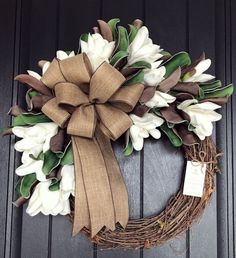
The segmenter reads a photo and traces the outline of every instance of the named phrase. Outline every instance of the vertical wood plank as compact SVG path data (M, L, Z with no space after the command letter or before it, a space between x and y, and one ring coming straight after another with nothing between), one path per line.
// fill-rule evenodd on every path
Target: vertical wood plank
M0 43L0 53L1 57L0 62L1 72L0 83L0 87L2 94L4 91L4 97L1 97L0 104L0 121L1 129L10 125L10 117L6 115L12 103L13 87L12 81L14 74L14 67L15 55L14 51L15 43L15 28L16 8L17 4L15 0L9 1L0 1L0 30L3 36ZM0 257L10 256L10 239L12 218L11 220L12 213L11 203L12 199L12 195L7 192L12 191L13 179L13 174L10 170L11 165L14 161L14 154L11 150L9 137L0 137L0 145L5 146L2 150L0 158L1 167L0 168L1 177L0 184L0 208L1 212L0 217ZM9 17L5 17L5 13L9 13Z
M99 17L100 11L100 0L88 0L82 3L80 1L72 0L67 1L59 1L58 16L57 23L58 21L58 36L57 49L59 50L70 51L74 50L77 54L79 43L79 39L81 34L86 32L90 32L92 28L96 23L96 19L100 18ZM51 257L63 258L66 257L90 258L93 257L93 245L87 237L82 234L72 237L72 225L69 221L67 217L63 216L57 216L52 218L52 226L51 233L52 231L51 242Z
M183 177L184 159L180 149L172 147L165 135L162 135L162 139L158 140L150 139L145 141L144 152L144 184L143 182L144 199L143 210L144 216L153 215L159 213L165 206L169 198L179 189L181 181ZM155 43L161 45L161 47L173 54L186 49L186 1L184 0L171 2L165 1L156 1L146 1L146 12L145 14L147 27L149 28L151 37ZM186 257L186 239L185 234L178 238L165 244L165 245L148 250L144 250L143 257L148 258L160 257L164 258L181 257Z
M114 150L127 187L129 198L129 210L131 218L136 218L140 217L140 193L140 153L133 154L129 157L124 157L122 150L124 146L124 138L122 137L119 141L114 143L113 146ZM123 0L117 1L103 0L101 8L101 18L107 21L113 18L120 18L122 26L125 26L130 23L136 18L143 19L142 0L133 0L127 1ZM122 258L126 257L133 258L140 258L140 250L99 250L99 245L97 255L98 258Z
M233 238L233 257L235 257L236 255L236 197L235 199L236 191L236 177L235 173L236 169L236 153L235 149L236 143L236 139L235 135L236 129L236 95L235 92L232 98L231 112L232 116L232 133L231 131L232 139L232 143L233 148L232 155L232 171L233 175L232 182L233 210L233 233L234 231ZM230 34L231 32L231 54L230 52L231 60L231 68L230 66L231 76L230 81L232 81L236 87L236 35L235 30L236 32L236 18L234 14L235 14L236 10L236 3L235 1L231 1L230 17L231 21Z
M235 139L234 135L235 131L235 93L226 106L222 110L223 119L217 126L217 145L219 146L219 150L224 153L220 162L222 173L217 179L217 188L218 226L218 257L235 257L235 204L234 191L235 187L234 164L235 154L234 147ZM216 1L216 24L217 28L216 41L216 70L218 75L224 84L228 84L234 79L235 83L235 74L233 69L235 66L235 62L233 63L235 56L235 36L232 29L235 28L235 23L233 15L233 10L235 10L235 2L226 0L224 1Z
M208 73L215 74L215 9L215 5L214 0L207 1L202 0L198 1L189 1L189 51L192 58L198 58L204 50L208 59L209 57L212 61L211 68L206 72ZM190 245L189 250L189 256L194 258L197 257L217 257L217 217L216 196L215 192L211 201L209 205L206 209L203 215L198 224L195 225L191 228L189 236ZM214 134L213 137L214 140Z
M22 13L22 17L30 16L30 24L28 33L29 37L29 47L28 51L29 55L29 66L26 68L39 72L41 72L37 66L37 62L41 59L51 59L54 55L55 51L56 35L56 5L57 7L56 0L50 1L44 1L46 0L40 1L31 1L31 12L26 12ZM49 226L50 217L40 214L34 217L28 216L25 211L26 207L25 205L23 212L22 225L22 243L21 256L25 258L38 257L48 257L48 253L50 249L49 243L50 237L50 224ZM25 92L22 85L20 88L21 96L21 102L24 102L23 96Z

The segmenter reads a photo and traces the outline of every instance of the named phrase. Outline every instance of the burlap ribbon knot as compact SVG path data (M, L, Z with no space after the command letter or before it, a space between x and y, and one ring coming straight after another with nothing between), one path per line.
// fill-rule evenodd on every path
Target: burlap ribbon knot
M115 230L115 225L118 221L124 228L127 224L129 215L128 210L128 197L126 188L117 162L111 146L110 139L115 140L125 132L132 124L132 122L126 113L133 109L140 97L144 88L143 84L137 84L130 86L121 86L125 81L124 76L117 70L106 62L102 63L96 71L92 74L88 58L84 53L64 60L54 59L46 72L42 78L42 82L48 87L54 90L56 96L50 100L43 106L42 111L45 114L62 128L67 127L67 133L71 135L74 158L76 187L75 196L75 204L73 230L73 235L77 234L83 227L91 228L91 236L94 236L101 229L105 226L111 230Z

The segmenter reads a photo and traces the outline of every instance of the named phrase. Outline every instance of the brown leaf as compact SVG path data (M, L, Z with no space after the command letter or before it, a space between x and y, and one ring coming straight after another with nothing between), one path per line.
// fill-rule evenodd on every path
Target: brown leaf
M41 110L44 104L46 104L46 102L47 102L51 99L53 98L50 96L41 95L39 96L33 96L31 99L32 104L34 109Z
M139 19L135 19L132 23L137 29L140 29L143 25L143 21Z
M189 93L195 96L198 96L200 88L198 84L196 83L191 82L187 83L180 83L180 82L176 84L172 89L172 90L185 93Z
M133 113L138 116L141 117L146 113L149 111L149 107L148 107L144 105L138 105L133 109L132 113Z
M188 93L179 93L175 95L176 99L180 101L183 101L189 99L194 99L194 96Z
M64 146L65 130L60 128L59 127L58 133L50 139L50 150L53 152L57 152L62 151Z
M184 145L191 145L198 144L199 142L199 140L197 136L192 132L188 130L185 124L180 124L176 125L173 129L175 132L176 133L179 135L182 140Z
M96 27L93 27L94 34L95 33L99 33L100 35L100 31L99 28L95 26Z
M180 78L181 74L181 69L179 66L169 77L164 80L159 84L159 88L158 89L163 92L167 92L175 86L178 82Z
M160 112L163 117L167 122L175 124L183 123L186 120L184 119L183 119L181 115L177 112L176 107L174 104L167 107L160 109Z
M120 73L128 80L135 76L140 70L140 68L136 68L128 67L129 68L125 68L121 69Z
M104 39L105 39L109 42L113 41L113 39L112 32L110 27L105 21L101 20L97 20L99 27L100 32Z
M147 102L154 96L156 89L156 87L147 86L144 90L139 100L141 104L143 104Z
M13 205L17 207L19 207L23 205L23 204L27 202L27 199L23 198L25 197L20 197L15 201L14 200Z
M25 74L21 74L17 76L16 75L15 80L16 80L24 84L26 84L40 93L44 94L42 95L52 96L52 94L49 88L46 87L42 81L37 79L30 75Z
M22 114L23 113L27 112L19 106L17 105L15 105L11 107L7 114L12 116L16 116L15 117Z
M198 103L211 102L219 105L223 105L227 103L228 99L228 97L221 97L217 98L211 98L202 100Z

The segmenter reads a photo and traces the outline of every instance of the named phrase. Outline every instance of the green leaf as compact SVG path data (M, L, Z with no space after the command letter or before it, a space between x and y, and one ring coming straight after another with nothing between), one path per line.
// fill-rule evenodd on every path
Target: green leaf
M133 85L135 84L142 83L144 79L144 73L143 71L139 71L137 74L125 83L125 86Z
M60 162L61 165L72 165L74 162L73 153L72 146L69 146L65 153Z
M164 125L161 125L160 129L161 127L161 129L167 136L171 142L175 147L180 147L182 144L182 139L174 132L172 128L169 128L166 124L162 124Z
M130 156L132 154L133 150L133 146L131 142L129 142L125 149L123 151L124 156Z
M199 88L199 99L203 99L205 95L204 92L205 91L201 88Z
M118 44L116 52L123 51L127 51L129 44L129 38L126 28L125 28L122 26L118 26Z
M130 27L129 38L129 43L131 43L134 39L137 34L138 30L136 26L135 28L135 26L130 24L129 27Z
M114 66L118 63L123 59L127 57L128 56L128 52L126 51L121 51L117 52L112 58L111 57L110 64Z
M53 151L48 150L48 151L44 153L44 157L43 166L42 168L43 172L46 176L50 174L60 163L61 159L59 158L58 158L57 154L52 152Z
M163 64L165 66L166 70L165 78L169 77L169 75L173 73L178 67L183 67L191 64L191 61L188 53L184 52L179 52L181 53L178 53L173 56L167 61Z
M33 186L37 181L36 174L34 173L26 175L22 178L20 186L20 195L25 198L28 199L30 196L31 190Z
M134 68L151 69L151 64L147 62L143 61L139 61L135 63L130 66L130 67Z
M172 56L169 52L165 51L164 51L159 52L163 55L164 59L168 59Z
M80 36L80 40L87 42L88 42L88 35L90 34L87 33L85 33Z
M60 188L60 180L59 180L55 178L53 179L52 180L52 181L49 187L49 190L52 191L58 191Z
M51 122L51 120L45 115L41 113L36 114L28 113L29 114L26 113L22 114L13 118L13 120L12 127L17 126L34 125L38 123Z
M120 19L118 18L113 18L115 19L111 19L109 22L108 20L108 25L109 25L112 31L113 39L114 40L116 40L118 36L117 33L118 35L117 30L117 25L120 21Z
M233 94L234 88L233 84L231 84L225 87L220 89L216 89L216 90L209 93L206 93L205 95L205 99L210 98L226 97L227 97Z
M217 80L210 83L201 83L200 86L202 90L203 88L204 92L206 92L211 91L219 88L223 85L222 84L220 80Z
M40 93L34 90L32 90L27 93L30 98L33 98L31 97L42 95Z

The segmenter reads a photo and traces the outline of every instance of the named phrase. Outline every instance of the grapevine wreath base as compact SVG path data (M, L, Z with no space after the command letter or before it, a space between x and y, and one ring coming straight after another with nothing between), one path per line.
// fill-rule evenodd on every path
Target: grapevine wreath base
M188 146L184 146L183 149L185 156L187 160L202 162L207 164L204 191L202 198L183 195L182 185L178 192L172 197L171 197L164 210L160 214L149 217L145 217L140 219L130 219L125 229L119 226L118 225L115 231L105 230L100 231L91 241L97 244L103 248L120 248L129 249L150 248L161 245L184 232L192 226L192 224L200 218L205 208L209 201L214 190L214 174L219 171L217 164L217 157L218 157L214 143L211 137L208 137L198 145ZM84 227L83 232L89 237L91 232ZM73 210L74 200L71 198L71 206ZM70 218L73 222L73 211L71 211Z

